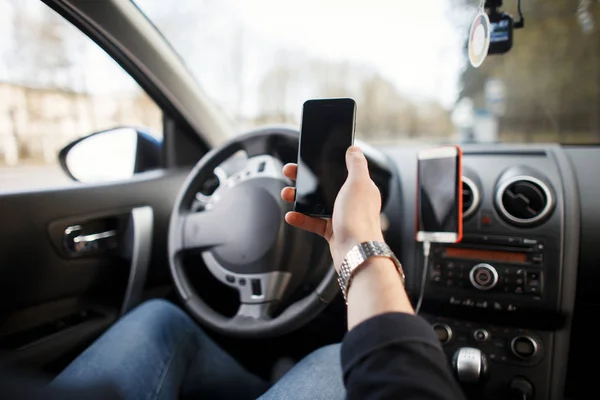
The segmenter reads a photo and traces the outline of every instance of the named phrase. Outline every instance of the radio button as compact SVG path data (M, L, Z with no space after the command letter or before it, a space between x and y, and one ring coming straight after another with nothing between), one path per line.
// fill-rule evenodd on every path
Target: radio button
M528 279L529 281L534 280L539 280L540 276L541 275L537 272L529 272L528 275Z
M469 277L471 284L476 288L480 290L489 290L495 287L498 282L498 274L495 268L488 264L482 263L473 267L470 272Z
M434 324L433 325L433 329L437 335L439 340L441 344L445 344L451 341L453 336L453 332L451 328L446 324L440 323L436 323Z
M462 304L462 300L455 298L457 297L452 296L449 300L449 303L452 305L460 305Z
M492 280L492 275L490 271L486 270L478 270L475 275L475 279L479 284L483 286L487 286Z
M517 286L515 289L514 293L517 294L523 294L524 290L523 292L523 287L521 286Z
M465 299L461 302L462 307L463 306L468 307L473 307L475 305L474 301L469 298Z
M475 305L476 308L485 309L489 308L488 307L488 302L486 301L477 301Z
M541 264L543 261L543 255L540 253L536 253L538 254L533 254L532 259L531 259L534 264Z
M517 286L518 285L520 286L524 284L524 279L522 278L517 278L515 282Z
M527 293L535 295L541 294L542 290L540 281L536 280L529 280L528 283L526 290L527 290Z
M509 237L508 239L508 243L511 244L519 244L519 245L523 243L523 239L522 238L514 237Z
M540 292L541 292L539 287L535 287L529 286L527 289L527 293L532 294L540 294Z
M487 330L483 329L478 329L474 331L473 336L476 341L483 342L488 340L490 336L489 332Z
M527 277L527 281L526 292L530 294L537 295L541 294L542 292L542 287L541 274L537 272L528 272Z

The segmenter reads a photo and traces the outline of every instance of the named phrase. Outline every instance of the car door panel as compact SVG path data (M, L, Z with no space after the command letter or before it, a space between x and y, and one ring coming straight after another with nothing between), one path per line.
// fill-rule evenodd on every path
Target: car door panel
M149 285L170 284L168 269L166 244L170 212L176 195L187 173L185 169L161 170L140 174L125 182L99 185L79 185L51 190L0 195L0 216L4 229L0 229L0 349L10 352L11 359L39 366L45 366L64 355L76 351L99 335L121 314L139 302L142 290ZM68 244L88 245L80 238L93 239L90 243L111 243L82 251L74 251ZM79 225L82 230L74 236L65 237L65 230ZM99 238L95 235L113 231L114 235Z

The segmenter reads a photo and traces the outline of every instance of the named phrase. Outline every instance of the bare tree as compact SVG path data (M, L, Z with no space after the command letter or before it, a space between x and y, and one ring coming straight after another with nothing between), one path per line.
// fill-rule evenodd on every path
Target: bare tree
M269 120L270 123L287 123L294 122L289 120L290 110L288 103L289 92L297 72L292 67L287 65L279 65L270 70L261 81L259 88L259 100L261 115L259 118Z
M43 12L37 13L28 7L32 3L25 3L18 0L10 0L13 9L12 32L12 37L10 53L5 56L10 81L37 87L50 87L78 89L72 86L77 84L72 73L75 64L71 58L74 53L70 51L65 24L61 17L52 12Z
M478 108L486 108L484 87L488 78L500 79L506 87L506 114L500 118L502 135L509 139L574 141L598 141L600 137L600 45L600 2L561 0L552 1L532 0L522 4L527 23L525 29L515 30L513 49L505 55L489 57L479 69L466 67L461 77L462 88L460 97L470 97ZM476 0L455 0L456 3L473 5ZM505 2L505 10L515 14L512 4Z

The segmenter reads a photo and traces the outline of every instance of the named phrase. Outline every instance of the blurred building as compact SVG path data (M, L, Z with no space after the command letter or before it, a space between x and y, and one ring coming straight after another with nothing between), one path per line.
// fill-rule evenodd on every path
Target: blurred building
M134 93L104 95L81 93L60 89L35 88L0 82L0 163L14 165L25 162L30 163L55 163L58 151L72 140L94 132L121 126L141 126L158 135L162 132L162 112L144 92Z

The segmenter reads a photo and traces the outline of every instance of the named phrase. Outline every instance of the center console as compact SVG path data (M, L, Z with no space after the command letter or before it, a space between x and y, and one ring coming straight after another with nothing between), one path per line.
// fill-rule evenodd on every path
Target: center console
M425 278L422 314L433 326L457 378L471 399L550 399L563 397L553 392L557 372L563 374L557 366L569 346L563 334L569 331L568 313L565 309L565 278L570 273L564 266L565 237L564 202L562 186L557 167L550 157L541 154L519 159L530 167L514 166L515 158L504 156L470 156L468 150L465 154L465 181L463 199L465 204L464 239L458 244L432 244ZM476 170L469 165L491 165ZM417 263L424 263L423 257L417 253ZM479 359L477 368L470 364Z
M560 279L559 244L556 239L545 237L526 237L468 234L460 244L432 246L425 293L425 304L434 305L445 312L425 316L433 326L449 358L453 358L463 348L479 349L490 362L489 375L486 385L490 394L484 398L523 398L511 392L514 382L526 382L536 389L539 396L547 376L544 372L550 361L545 356L547 346L552 340L552 325L559 322L552 317L557 315L559 302L558 283ZM502 364L502 369L493 367Z

